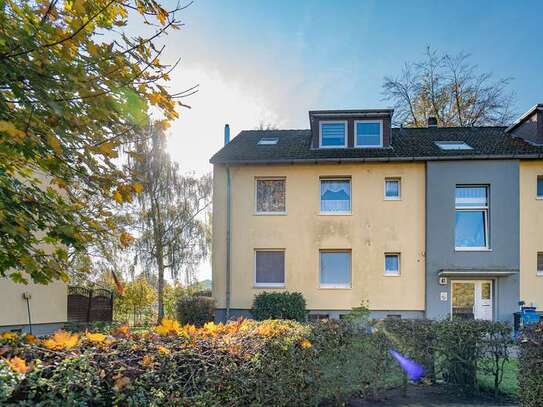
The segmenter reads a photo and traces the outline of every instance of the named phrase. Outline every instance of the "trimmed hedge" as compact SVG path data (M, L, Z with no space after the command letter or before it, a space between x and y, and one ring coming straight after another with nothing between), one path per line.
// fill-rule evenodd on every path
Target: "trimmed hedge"
M263 292L255 296L253 303L251 312L256 320L279 319L288 319L303 322L306 317L306 302L302 294L297 292Z
M519 361L520 365L519 374L519 395L522 407L541 407L543 404L543 322L537 325L528 327L524 330L520 340L520 352Z
M198 326L202 326L207 322L214 321L215 305L214 299L206 296L183 296L178 299L177 306L177 319L183 324L192 324Z
M183 405L224 406L273 405L277 406L314 405L318 402L319 379L318 356L324 347L329 347L343 335L333 324L315 326L291 321L263 321L241 320L224 324L207 323L202 329L191 325L181 326L175 321L166 321L151 331L130 334L126 326L113 330L111 335L96 333L80 335L63 332L41 341L34 338L12 335L0 336L0 405L81 405L104 406L116 405L131 406L149 405L174 406Z
M499 393L506 362L509 360L509 355L513 344L511 327L508 323L476 320L440 320L442 321L386 319L382 323L383 330L391 340L394 347L407 356L422 364L425 368L427 378L434 382L437 376L441 377L445 382L456 386L465 393L477 393L480 389L478 373L482 373L491 377L493 385L492 391L496 397Z

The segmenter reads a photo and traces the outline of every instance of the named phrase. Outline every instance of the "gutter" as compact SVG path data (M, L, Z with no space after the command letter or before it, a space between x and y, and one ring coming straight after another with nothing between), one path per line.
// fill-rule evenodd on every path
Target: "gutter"
M227 187L226 230L226 289L225 293L226 309L226 320L230 319L231 288L231 180L230 167L226 167L227 175Z
M230 320L231 291L231 178L230 167L226 166L226 171L227 178L226 191L226 242L226 266L225 303L225 319ZM230 144L230 129L227 123L224 128L224 141L225 145Z
M507 159L511 160L518 159L543 159L543 153L534 153L530 154L494 155L485 154L487 155L455 156L429 156L399 157L385 157L343 158L320 158L298 159L247 160L210 161L213 164L236 165L255 165L260 164L264 165L275 164L289 164L312 163L316 164L321 163L349 163L372 162L412 162L416 161L420 162L433 161L464 160L502 160Z

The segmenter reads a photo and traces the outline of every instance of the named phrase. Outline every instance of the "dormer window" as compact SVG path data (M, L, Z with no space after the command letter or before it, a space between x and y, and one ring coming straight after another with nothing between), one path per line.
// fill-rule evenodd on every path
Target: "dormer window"
M319 126L319 148L342 148L347 147L347 121L320 121Z
M378 148L383 147L383 126L381 120L357 120L354 127L355 131L355 147L362 148Z

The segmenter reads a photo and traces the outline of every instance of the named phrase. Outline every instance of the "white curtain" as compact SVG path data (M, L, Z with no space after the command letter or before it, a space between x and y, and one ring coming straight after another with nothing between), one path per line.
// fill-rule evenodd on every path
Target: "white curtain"
M321 212L349 212L351 209L351 203L350 180L321 180Z

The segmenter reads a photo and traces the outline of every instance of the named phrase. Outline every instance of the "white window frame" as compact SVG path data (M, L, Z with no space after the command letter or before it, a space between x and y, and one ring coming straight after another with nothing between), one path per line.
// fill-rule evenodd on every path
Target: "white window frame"
M485 231L485 241L486 245L481 247L457 247L455 242L455 250L460 252L465 251L490 251L490 244L489 225L490 221L489 217L490 211L490 186L482 184L459 184L455 186L455 219L457 211L466 212L478 212L482 211L484 213ZM457 206L456 201L456 188L461 187L468 187L478 188L482 187L486 188L486 196L487 202L486 206ZM456 228L455 230L455 239L456 241Z
M473 147L466 142L464 141L434 141L435 145L439 148L444 151L466 151L473 150ZM451 147L452 146L457 146L460 148L447 148L447 146Z
M388 200L395 201L401 200L401 178L399 177L386 177L384 181L384 188L383 192L384 196L384 200ZM398 182L398 196L396 197L390 197L386 195L386 183L391 181L395 181Z
M323 177L319 177L318 199L319 207L319 214L326 216L341 216L352 215L353 202L352 197L353 193L352 192L352 178L347 176L343 177L342 176L336 177ZM350 189L349 187L350 197L349 195L350 201L350 211L321 211L321 181L349 181Z
M371 149L372 148L382 148L383 146L383 120L355 120L354 123L354 146L357 148ZM369 146L363 145L358 144L358 140L357 125L359 123L378 123L380 126L380 141L379 145L373 145Z
M325 121L319 121L319 148L324 149L330 149L347 148L348 144L348 132L349 134L348 125L348 121L344 120L329 120ZM345 127L344 140L344 145L342 146L323 146L322 141L322 125L325 124L335 124L338 123L344 123Z
M254 249L253 260L253 286L256 288L286 288L286 276L287 272L286 265L286 249L281 249L273 248L275 249L263 248ZM256 279L256 264L257 252L282 252L283 254L284 265L283 266L284 270L283 283L258 283Z
M254 215L259 216L282 216L287 215L287 180L286 176L256 176L254 183ZM258 200L257 185L259 180L268 181L284 181L285 197L285 210L278 212L262 212L258 211Z
M538 268L538 264L539 262L537 257L539 257L539 254L543 254L543 251L538 251L536 254L536 276L538 276L543 277L543 270L539 270Z
M318 281L320 289L352 289L352 249L320 249L318 252ZM349 253L349 284L325 284L321 283L321 273L322 269L321 256L322 253Z
M400 252L386 252L384 255L384 275L386 276L397 277L401 275L401 256ZM397 272L387 271L386 266L386 257L389 256L396 256L398 259L398 268Z

